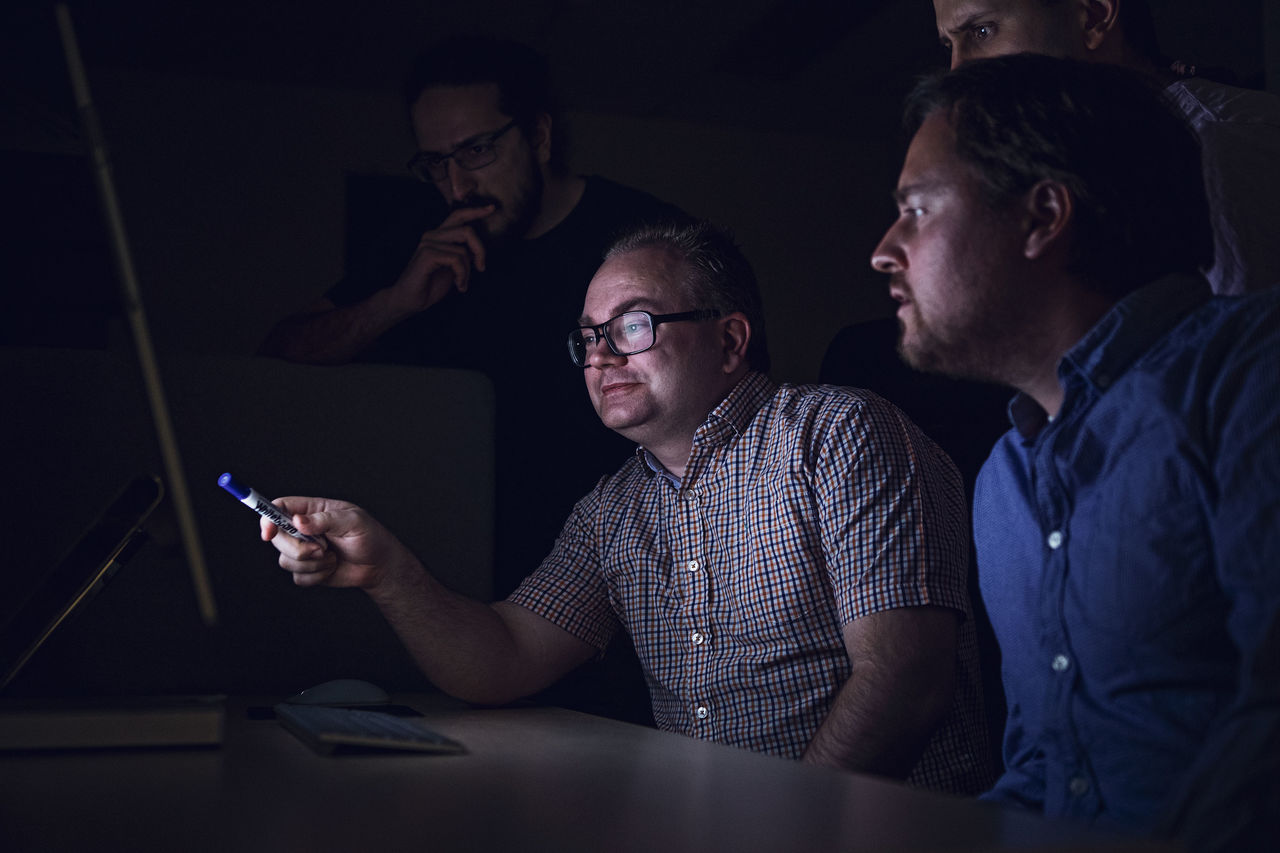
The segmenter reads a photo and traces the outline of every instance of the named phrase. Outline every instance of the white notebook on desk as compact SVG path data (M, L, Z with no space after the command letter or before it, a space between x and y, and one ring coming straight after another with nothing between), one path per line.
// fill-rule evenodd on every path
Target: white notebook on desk
M223 696L168 696L162 697L60 699L0 698L0 750L17 750L215 745L221 742L224 712ZM131 481L87 528L64 557L44 575L22 606L0 630L0 695L51 636L76 613L84 608L145 540L144 525L162 498L163 489L157 477L145 476Z

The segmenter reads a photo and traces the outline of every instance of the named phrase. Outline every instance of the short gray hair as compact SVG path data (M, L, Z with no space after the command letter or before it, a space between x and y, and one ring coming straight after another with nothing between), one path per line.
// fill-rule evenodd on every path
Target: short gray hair
M692 301L692 309L714 308L725 314L741 311L751 325L747 357L750 368L765 374L770 368L762 301L755 273L731 234L724 228L704 220L693 222L674 222L643 225L622 234L606 251L604 260L642 249L653 248L669 251L682 262L688 273L681 285Z

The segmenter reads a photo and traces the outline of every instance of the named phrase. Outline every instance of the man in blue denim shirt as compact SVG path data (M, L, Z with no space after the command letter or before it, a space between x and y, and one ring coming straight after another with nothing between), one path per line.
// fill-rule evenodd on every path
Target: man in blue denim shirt
M1199 270L1211 264L1212 244L1194 139L1145 81L1119 68L1023 55L976 62L922 82L908 103L908 126L914 133L896 190L899 216L873 254L873 267L891 275L905 359L919 368L1009 385L1018 391L1009 408L1014 428L998 442L979 478L973 505L981 589L1001 648L1008 712L1003 753L1007 769L987 798L1138 833L1175 836L1196 849L1251 849L1276 835L1280 802L1280 289L1240 299L1213 298Z

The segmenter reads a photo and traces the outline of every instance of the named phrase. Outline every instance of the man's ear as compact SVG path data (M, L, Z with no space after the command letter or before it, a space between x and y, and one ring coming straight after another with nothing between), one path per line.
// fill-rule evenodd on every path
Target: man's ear
M530 144L534 150L536 161L543 164L549 163L551 158L552 136L552 117L546 113L540 113L536 116L530 136Z
M1072 220L1074 212L1074 202L1070 192L1062 183L1043 179L1028 191L1025 198L1025 209L1027 228L1024 246L1024 256L1029 260L1042 258L1051 251L1065 245L1067 229Z
M1090 51L1097 51L1108 39L1113 37L1113 32L1116 28L1121 0L1082 0L1083 30L1082 34L1084 47Z
M723 373L732 374L747 362L747 351L751 336L750 322L742 312L733 312L719 319L721 329L723 352Z

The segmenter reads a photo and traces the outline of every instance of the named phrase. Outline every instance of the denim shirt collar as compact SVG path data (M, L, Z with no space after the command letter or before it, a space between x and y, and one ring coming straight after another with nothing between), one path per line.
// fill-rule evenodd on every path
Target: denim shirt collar
M1082 383L1097 393L1105 392L1142 354L1148 350L1169 330L1212 295L1207 281L1200 274L1173 274L1158 279L1126 296L1110 309L1062 358L1058 366L1059 380L1064 390L1063 411L1067 408L1072 389ZM1049 418L1037 402L1019 392L1009 404L1009 415L1012 423L1024 439L1030 440L1042 429Z

